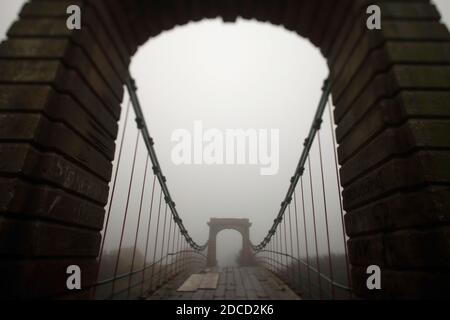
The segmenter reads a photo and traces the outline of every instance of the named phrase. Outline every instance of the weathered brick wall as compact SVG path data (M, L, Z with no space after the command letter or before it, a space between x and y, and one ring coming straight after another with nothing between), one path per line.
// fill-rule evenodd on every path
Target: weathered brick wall
M437 9L426 0L374 1L382 7L383 27L381 31L369 31L365 25L367 17L365 10L371 2L364 0L90 0L82 1L32 0L24 7L0 48L0 244L1 273L0 295L12 297L71 297L65 289L66 267L72 263L82 266L84 287L95 281L96 263L114 152L124 82L131 57L149 38L180 24L220 15L227 21L233 21L239 16L279 24L311 40L328 60L332 77L342 182L351 261L353 284L358 295L365 297L429 297L446 295L446 289L450 284L449 204L450 154L450 36L446 27L440 23ZM379 264L383 269L382 292L365 292L365 267ZM69 31L66 27L66 7L77 3L82 9L82 31ZM77 297L88 297L89 292L83 291Z
M347 232L351 239L348 244L351 262L354 288L359 295L366 297L436 297L449 296L447 288L450 284L450 250L448 184L450 177L450 121L450 37L447 28L439 22L440 17L435 7L427 1L380 1L383 17L382 31L369 31L361 25L365 7L356 7L333 47L327 54L334 84L333 99L336 106L335 117L337 124L338 153L341 169L341 182L344 188L343 193ZM371 264L379 265L382 270L382 290L368 292L365 281L367 267Z
M72 264L78 264L82 270L83 288L87 287L95 280L99 247L111 172L111 162L114 156L123 87L130 56L111 18L104 18L106 9L80 2L83 12L83 27L81 31L69 31L66 26L66 7L75 1L31 1L24 6L17 21L10 28L7 40L0 45L0 217L1 295L9 297L53 297L66 295L66 267ZM89 297L89 292L80 292L79 297Z

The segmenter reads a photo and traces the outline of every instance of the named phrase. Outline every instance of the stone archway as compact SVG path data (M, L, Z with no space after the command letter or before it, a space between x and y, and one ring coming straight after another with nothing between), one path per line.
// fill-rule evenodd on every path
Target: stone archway
M242 249L240 259L240 264L244 266L248 266L253 264L253 260L252 255L250 237L250 228L251 224L248 219L221 219L213 218L208 222L209 230L208 250L207 259L207 266L212 267L217 266L217 256L216 252L217 248L217 234L223 230L229 229L234 230L238 232L242 235Z
M56 297L69 294L65 288L66 266L75 263L83 269L83 288L88 288L95 280L104 210L107 199L124 83L131 58L141 45L155 35L187 22L220 16L226 21L233 21L239 16L280 25L309 39L327 59L331 74L342 185L354 291L362 297L440 297L448 295L450 257L448 241L449 237L450 133L450 69L449 65L450 35L430 1L306 0L81 0L73 1L31 0L23 8L18 19L10 28L7 40L0 45L0 250L1 264L0 294L15 297ZM371 292L366 289L366 267L375 264L381 266L383 273L383 291ZM82 30L69 31L66 26L66 6L77 3L82 9ZM382 31L366 29L367 5L376 3L382 10ZM77 295L89 294L88 289Z

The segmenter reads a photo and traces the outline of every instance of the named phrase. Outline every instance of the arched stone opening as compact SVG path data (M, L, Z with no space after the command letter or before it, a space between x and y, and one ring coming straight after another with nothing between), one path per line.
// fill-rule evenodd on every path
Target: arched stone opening
M242 249L240 259L240 264L243 266L248 266L254 264L252 253L250 238L250 228L251 224L248 219L221 219L213 218L208 222L209 230L208 248L207 259L207 264L209 267L213 267L217 266L217 236L221 231L226 230L234 230L238 232L242 235Z
M217 254L216 253L217 266L222 268L231 267L237 267L241 266L242 257L243 241L243 237L239 232L232 229L226 229L228 230L223 230L217 234L216 250Z
M449 133L450 69L449 64L450 36L446 27L439 22L439 14L430 1L300 0L78 0L83 16L82 30L69 31L66 26L66 8L75 1L30 0L24 7L8 34L9 38L0 45L0 222L0 249L2 278L1 295L17 297L54 297L73 294L65 289L66 265L77 264L83 269L83 289L96 281L97 258L114 153L123 87L131 57L145 41L163 31L191 21L222 16L225 21L233 21L239 16L284 26L309 40L321 50L329 65L333 87L341 179L352 268L352 281L355 292L362 297L445 297L449 283L449 171L450 149ZM374 263L383 269L383 290L375 292L366 289L366 268ZM368 30L366 8L374 2L382 8L382 30ZM89 289L76 294L81 298L89 295Z

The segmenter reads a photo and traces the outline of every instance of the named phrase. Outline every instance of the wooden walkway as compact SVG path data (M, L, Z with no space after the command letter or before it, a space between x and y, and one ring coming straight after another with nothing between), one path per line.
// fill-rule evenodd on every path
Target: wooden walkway
M148 298L150 300L298 300L301 298L296 294L276 276L263 268L257 267L228 267L226 268L206 269L198 274L205 274L218 273L219 277L217 285L209 289L198 288L188 292L181 292L177 290L184 284L184 289L191 287L192 283L184 283L188 277L186 275L177 277L171 281ZM191 278L195 281L197 277Z

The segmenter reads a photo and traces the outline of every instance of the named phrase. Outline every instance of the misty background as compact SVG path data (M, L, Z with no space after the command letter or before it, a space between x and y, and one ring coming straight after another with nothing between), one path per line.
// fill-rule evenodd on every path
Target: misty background
M134 57L130 69L139 89L138 93L163 171L183 222L195 241L201 244L207 241L208 231L207 223L210 218L248 218L252 222L251 241L255 244L260 242L272 224L284 196L302 150L303 141L307 134L320 97L322 84L328 73L326 62L318 50L307 40L278 26L240 19L235 23L224 23L220 18L188 24L163 33L149 40ZM275 176L260 176L260 166L240 165L174 165L171 160L171 151L175 144L171 139L172 132L178 128L192 131L193 123L199 119L206 129L280 129L280 170ZM106 242L106 252L113 252L117 245L125 206L135 140L137 132L130 113L122 162L124 166L119 173L114 206L111 210L111 223ZM144 184L146 151L140 143L129 207L130 215L127 221L124 247L130 247L134 240L132 229L136 230L142 186L145 185L143 210L148 213L153 179L150 175L150 167ZM217 257L220 265L233 265L241 247L242 238L236 231L226 230L218 235ZM4 40L8 28L18 13L24 0L2 0L0 4L0 37ZM328 129L323 133L325 176L335 180L329 119L326 115L324 127ZM332 217L330 224L341 227L336 185L331 182L327 194L330 198L329 212ZM450 18L450 0L435 0L444 20L449 26ZM343 253L342 235L337 231L331 235L333 253ZM317 148L312 150L313 176L319 178ZM320 185L315 185L317 211L322 210ZM122 129L128 98L126 94L121 121ZM148 219L144 213L139 225L146 225ZM144 241L144 231L139 233L139 243ZM320 243L320 251L324 252L326 244ZM323 230L323 221L319 217L318 224ZM156 187L156 198L160 190Z

